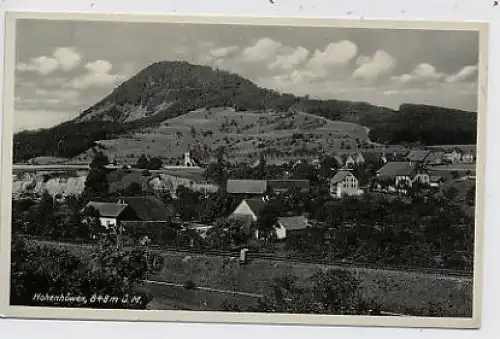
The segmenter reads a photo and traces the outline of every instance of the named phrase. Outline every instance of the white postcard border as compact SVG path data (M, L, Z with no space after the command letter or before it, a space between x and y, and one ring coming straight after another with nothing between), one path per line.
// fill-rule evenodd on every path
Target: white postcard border
M114 13L110 14L100 13L69 12L65 13L33 12L6 12L3 109L1 157L1 181L0 212L1 217L0 240L0 316L11 318L53 319L64 320L143 321L156 321L214 323L315 325L440 328L479 328L481 323L481 306L483 259L485 170L486 160L486 112L488 56L488 22L460 22L417 20L377 20L339 19L291 17L261 17L198 15L173 15ZM328 315L216 312L165 310L112 310L10 306L10 261L11 227L12 163L14 97L15 43L16 34L15 25L17 19L76 20L157 23L226 24L242 25L332 27L444 30L474 30L479 32L478 125L476 176L475 241L473 289L473 313L471 318L398 317L394 316L350 316Z

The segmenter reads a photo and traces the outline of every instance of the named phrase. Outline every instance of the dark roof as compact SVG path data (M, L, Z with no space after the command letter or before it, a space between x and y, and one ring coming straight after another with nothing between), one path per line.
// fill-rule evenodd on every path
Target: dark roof
M104 202L99 202L91 201L85 206L88 207L92 207L98 211L100 216L105 217L110 217L117 218L121 214L124 212L128 205L127 204L123 204Z
M445 179L441 176L430 176L430 181L433 182L437 182Z
M442 151L431 151L431 152L425 160L425 162L429 163L438 162L444 157L444 152Z
M383 177L387 177L404 176L410 175L413 173L414 169L408 162L388 162L381 168L377 171L378 175Z
M135 212L135 214L140 220L149 221L165 221L172 217L175 213L173 205L168 205L164 203L158 198L154 196L139 196L135 197L125 197L121 198L125 203L129 205L131 209Z
M231 179L227 181L227 192L233 194L261 194L265 193L267 188L267 184L265 180L237 180Z
M308 227L308 220L303 216L294 216L292 217L282 217L278 218L278 223L282 225L286 230L299 230L304 229Z
M423 161L429 156L430 152L431 151L425 150L413 150L409 152L409 153L406 157L408 160L413 161Z
M263 199L257 198L254 198L250 199L244 199L243 201L247 203L247 204L256 216L258 216L263 209L265 207L266 203Z
M267 185L273 190L290 190L294 189L305 190L309 190L310 187L309 180L295 180L289 179L291 180L271 180L267 181Z
M361 152L361 154L363 157L365 161L375 162L376 161L380 160L382 156L382 153L380 152Z
M347 176L351 174L352 176L352 172L347 170L340 170L331 178L330 182L332 183L336 183L340 182L346 178Z

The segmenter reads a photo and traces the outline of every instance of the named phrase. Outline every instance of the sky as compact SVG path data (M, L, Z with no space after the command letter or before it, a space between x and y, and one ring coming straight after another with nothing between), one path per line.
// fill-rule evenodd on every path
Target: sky
M473 31L447 31L324 27L260 26L205 24L103 22L22 19L18 21L16 38L15 103L15 130L44 128L72 119L107 95L118 85L152 63L167 60L180 60L235 72L261 86L283 92L309 96L313 98L364 101L397 109L401 103L427 104L473 111L477 110L477 75L479 51L479 34Z

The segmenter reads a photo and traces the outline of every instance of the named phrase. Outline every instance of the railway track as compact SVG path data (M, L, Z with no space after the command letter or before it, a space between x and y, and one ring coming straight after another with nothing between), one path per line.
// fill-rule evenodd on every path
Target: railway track
M324 265L336 266L348 268L353 268L390 271L401 271L433 275L437 275L464 278L472 278L474 273L461 271L444 269L409 268L368 264L368 263L322 260L315 260L298 257L288 256L279 256L274 254L268 253L251 252L247 255L249 259L257 259L278 261L287 262ZM219 256L234 257L239 257L239 252L225 251L215 251L193 250L169 248L158 246L153 246L152 250L174 253L183 253L197 255Z
M462 271L443 269L409 268L369 264L367 263L339 261L323 260L315 260L298 257L288 256L279 256L271 253L255 252L251 252L247 255L249 259L256 259L285 262L322 265L335 266L341 268L357 269L390 271L397 272L404 272L436 276L451 277L465 279L473 279L473 273ZM239 251L222 251L206 250L184 249L152 245L154 246L149 246L150 252L184 253L187 255L201 255L212 256L235 257L240 257ZM92 248L96 246L90 244L76 244L53 241L41 240L33 240L37 243L42 244L52 244L60 246L87 248Z

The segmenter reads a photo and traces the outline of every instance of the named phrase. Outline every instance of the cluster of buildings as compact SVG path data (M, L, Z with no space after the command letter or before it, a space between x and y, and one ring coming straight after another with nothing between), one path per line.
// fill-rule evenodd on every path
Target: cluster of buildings
M447 180L467 177L474 178L474 166L476 159L475 146L415 149L405 153L357 152L335 157L340 167L328 181L330 195L335 198L360 195L368 190L389 193L407 193L410 188L418 184L431 188L437 188ZM272 180L229 179L226 183L226 192L239 198L240 202L228 218L243 220L249 225L257 222L269 198L293 190L303 193L309 192L311 183L307 180L288 179ZM89 206L96 208L100 214L101 224L106 227L134 221L151 222L162 222L170 219L176 215L174 207L166 205L159 199L153 195L146 197L135 197L123 198L115 203L90 202ZM118 190L138 179L143 188L152 187L157 191L163 189L174 190L181 185L199 191L214 192L218 189L217 185L208 183L198 174L189 175L172 173L168 174L162 173L146 178L132 177L128 180L118 180L119 186L110 185L112 190ZM284 239L294 232L303 230L311 226L311 221L304 215L286 215L278 217L274 230L277 239ZM357 165L369 163L378 167L373 177L362 188L353 168ZM204 237L212 226L208 225L192 223L189 227ZM320 163L318 159L312 159L311 164L316 165ZM298 159L294 166L303 161Z

